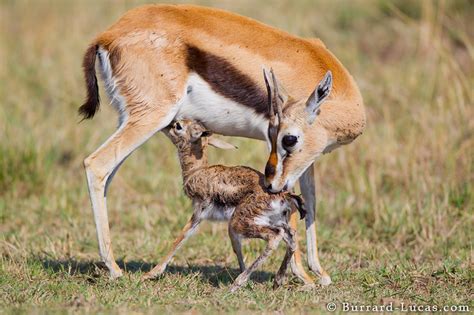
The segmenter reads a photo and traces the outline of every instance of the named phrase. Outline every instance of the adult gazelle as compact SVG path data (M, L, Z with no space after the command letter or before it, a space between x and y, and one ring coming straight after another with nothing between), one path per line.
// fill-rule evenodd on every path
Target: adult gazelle
M309 212L305 218L309 268L320 277L320 283L329 284L331 280L319 263L315 226L315 188L312 164L319 155L330 151L340 145L349 143L362 133L365 126L365 111L358 87L350 74L320 40L299 38L251 19L221 10L189 5L148 5L131 10L104 32L98 35L86 51L83 62L87 92L86 102L78 109L85 119L92 118L100 106L95 66L97 57L105 87L113 105L119 114L119 127L109 139L84 160L90 196L94 215L101 258L109 269L112 278L121 276L122 272L114 260L108 221L106 202L107 188L121 163L137 148L154 134L170 124L173 119L197 119L210 130L223 135L245 137L267 141L271 152L265 171L267 188L273 192L292 189L298 179ZM272 128L269 136L270 115L268 111L267 93L262 74L262 66L272 67L280 87L281 112L278 116L278 128ZM313 92L329 70L332 74L332 89L330 95L316 112ZM295 268L301 268L301 256L297 251L291 265Z

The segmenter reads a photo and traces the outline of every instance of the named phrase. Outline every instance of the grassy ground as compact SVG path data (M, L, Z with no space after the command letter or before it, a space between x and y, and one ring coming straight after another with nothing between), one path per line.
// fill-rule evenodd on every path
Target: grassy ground
M248 310L262 311L307 312L325 308L327 302L347 302L365 304L395 303L441 305L466 304L473 308L473 254L474 58L473 5L471 1L392 1L376 0L354 1L229 1L203 0L198 3L230 9L303 36L320 37L350 70L360 85L367 106L368 124L366 132L352 144L321 158L317 168L319 237L322 262L332 276L334 285L303 292L296 281L274 292L271 288L271 279L283 254L282 249L254 278L250 285L233 296L227 293L228 286L237 274L237 265L227 238L225 225L206 225L178 254L165 276L159 281L140 283L140 276L159 260L190 214L190 205L180 188L179 169L174 149L162 135L158 135L127 160L116 177L109 193L109 211L115 252L127 274L119 281L109 281L99 263L95 232L81 161L110 135L116 126L115 113L105 105L94 120L79 124L76 110L85 96L80 66L82 55L89 41L128 9L140 3L132 1L24 1L2 0L0 5L0 305L7 310L96 312L114 309L118 312L175 311L244 312ZM236 138L240 154L212 151L212 161L230 164L246 164L262 170L266 157L265 144ZM247 260L255 258L263 244L257 241L246 244L244 251Z

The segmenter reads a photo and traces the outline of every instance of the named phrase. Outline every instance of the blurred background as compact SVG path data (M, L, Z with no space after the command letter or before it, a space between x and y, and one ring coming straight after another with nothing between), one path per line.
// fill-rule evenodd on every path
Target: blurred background
M132 272L121 283L108 284L105 272L97 268L98 254L95 230L81 161L111 135L118 123L102 89L103 105L94 120L81 122L76 112L85 96L81 65L83 53L92 39L130 9L146 1L48 1L0 0L0 255L0 304L15 306L26 305L63 306L76 301L94 307L109 305L143 306L149 303L165 306L181 300L183 309L206 307L221 309L273 309L281 307L271 300L290 294L293 302L285 304L284 309L319 307L324 302L346 299L363 302L404 301L423 303L472 303L473 253L474 62L474 2L467 0L434 1L344 0L257 1L253 0L226 1L208 0L188 2L231 10L303 37L319 37L349 70L360 86L367 110L367 130L355 142L321 158L317 163L318 233L322 262L336 283L313 294L271 290L267 282L256 282L255 291L219 304L225 292L225 279L236 276L236 262L226 235L226 226L207 224L177 255L169 277L138 288L139 275L162 256L191 213L190 203L182 192L179 165L174 148L162 134L156 135L124 163L114 180L108 195L108 207L116 258ZM239 153L211 150L211 162L248 165L262 170L268 156L264 143L238 138L229 140L239 146ZM246 260L253 259L263 244L251 241L245 250ZM273 272L282 256L280 252L264 269ZM139 298L125 289L132 287L142 293Z

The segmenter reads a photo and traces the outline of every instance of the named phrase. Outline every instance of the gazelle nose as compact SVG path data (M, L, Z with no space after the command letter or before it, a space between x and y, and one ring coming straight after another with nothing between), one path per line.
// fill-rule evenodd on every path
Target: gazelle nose
M267 186L267 190L270 191L272 190L272 184L271 183Z
M267 163L265 169L265 175L266 177L270 177L274 176L276 172L275 167L275 166L270 163Z

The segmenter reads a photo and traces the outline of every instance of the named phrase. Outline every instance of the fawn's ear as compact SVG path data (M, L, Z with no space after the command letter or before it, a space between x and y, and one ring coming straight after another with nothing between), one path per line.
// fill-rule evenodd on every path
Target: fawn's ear
M201 123L197 122L194 122L188 126L188 131L190 138L191 142L195 142L199 140L201 137L206 136L208 132L207 130Z
M222 149L238 149L236 146L224 141L225 140L223 140L213 136L208 138L208 142L211 146Z
M298 211L300 215L300 219L306 218L305 217L307 212L305 204L303 199L301 196L291 193L289 194L292 200L293 204L293 205Z

